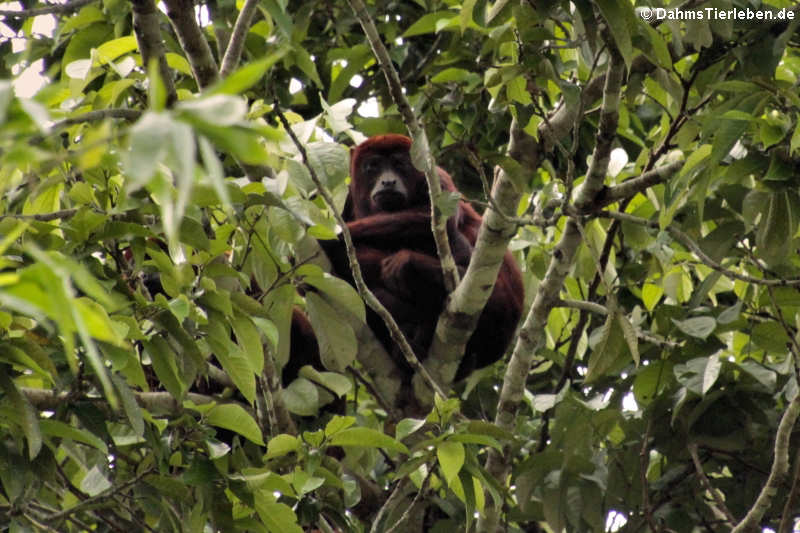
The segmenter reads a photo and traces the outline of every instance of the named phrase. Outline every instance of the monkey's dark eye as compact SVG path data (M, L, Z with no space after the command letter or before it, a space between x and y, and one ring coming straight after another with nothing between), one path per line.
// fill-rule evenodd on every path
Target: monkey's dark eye
M380 169L382 164L380 158L376 157L370 157L366 158L362 164L362 170L365 174L370 175L376 174Z

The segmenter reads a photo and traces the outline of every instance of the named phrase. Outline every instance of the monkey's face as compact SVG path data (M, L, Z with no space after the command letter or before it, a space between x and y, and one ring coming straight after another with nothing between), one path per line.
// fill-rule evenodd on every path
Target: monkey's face
M408 152L395 152L390 154L380 153L370 154L363 158L360 167L360 181L367 185L371 212L392 212L401 210L415 204L414 200L416 186L420 180L416 170L411 163Z

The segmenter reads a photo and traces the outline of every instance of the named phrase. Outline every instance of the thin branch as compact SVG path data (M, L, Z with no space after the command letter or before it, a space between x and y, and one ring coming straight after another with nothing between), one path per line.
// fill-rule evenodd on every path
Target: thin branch
M102 120L109 118L122 119L130 121L138 120L142 114L142 110L121 108L115 108L111 109L107 109L90 111L77 116L68 118L55 123L49 128L50 133L73 125ZM142 0L136 0L137 3Z
M711 484L704 471L703 466L698 453L698 447L696 443L690 443L688 447L696 472L700 479L701 483L705 489L714 499L716 511L725 517L726 522L732 527L736 525L736 519L726 505L719 492Z
M342 231L349 263L359 295L364 299L365 303L379 315L386 325L392 339L400 348L406 360L418 375L421 375L431 389L443 398L448 397L419 360L393 317L367 286L364 280L361 269L356 257L355 248L346 223L336 209L334 201L329 192L322 183L313 167L309 162L305 148L294 133L288 121L278 107L276 102L276 111L279 119L300 153L304 162L319 193L334 216Z
M778 529L778 533L791 533L795 517L795 508L796 502L800 493L800 449L798 449L795 458L795 462L792 485L785 504L783 508L781 521Z
M75 399L73 394L46 389L21 387L20 391L35 408L41 410L52 410ZM138 404L147 410L160 413L177 414L183 411L183 406L168 392L134 392ZM197 405L205 404L214 402L219 403L239 403L234 401L196 393L188 392L185 399ZM81 397L82 400L92 398ZM97 401L103 401L98 396ZM243 406L248 411L250 407Z
M177 36L190 64L195 80L200 88L206 88L219 80L218 69L210 47L195 17L194 3L190 0L164 0L167 8L167 16L171 21Z
M71 208L48 213L44 213L27 215L21 214L10 214L0 215L0 220L11 218L22 220L33 220L35 221L46 222L59 219L69 219L79 212L77 208Z
M672 225L663 229L667 232L696 256L702 263L729 278L747 282L764 286L800 286L800 279L770 279L756 278L749 275L736 272L726 268L710 257L686 234ZM637 216L619 212L603 211L597 215L605 217L658 229L659 225L657 222L648 220Z
M70 14L85 6L94 2L96 0L75 0L65 4L55 4L44 7L34 8L23 10L0 10L0 16L10 18L20 19L33 17L41 15L53 14L57 15L66 14Z
M380 67L386 79L391 98L397 107L413 141L411 153L413 164L424 171L429 188L431 200L431 223L438 256L441 262L445 288L448 293L452 292L459 283L460 276L452 254L446 228L447 219L436 208L440 203L442 192L441 185L436 165L430 149L426 133L413 111L403 91L403 87L388 51L382 41L379 33L362 0L348 0L363 29Z
M789 453L791 432L800 414L800 394L796 393L783 415L777 429L773 455L774 459L768 478L751 509L738 525L733 529L731 533L745 533L758 526L760 520L771 505L774 498L783 481L787 476L789 468Z
M153 0L132 0L133 26L134 32L141 55L144 68L148 69L151 62L156 61L158 65L158 73L166 91L166 103L169 107L177 101L177 96L172 73L166 61L165 48L160 28L160 15Z
M647 427L642 439L642 445L639 452L640 468L640 478L642 489L642 504L645 517L650 529L654 533L660 531L655 522L651 505L648 486L647 472L649 465L649 448L648 444L651 436L652 426L652 417L648 421Z
M407 477L403 477L398 483L397 485L378 512L372 521L372 528L370 529L370 533L377 533L380 529L380 525L382 518L390 508L394 507L396 501L403 497L404 488L411 480Z
M153 467L144 470L126 482L116 487L112 487L100 494L85 499L71 507L47 517L48 522L52 523L63 519L88 507L96 505L135 485L145 477L154 471Z
M246 37L254 17L258 4L258 0L246 0L237 18L223 58L221 62L220 77L225 78L235 69L240 60Z
M407 507L403 513L394 524L393 526L386 531L386 533L394 533L402 523L406 521L414 509L426 487L434 470L433 468L429 468L426 476L420 486L413 500Z
M598 198L593 207L596 208L601 208L621 200L629 198L640 192L642 192L654 185L665 182L684 166L685 161L676 161L646 172L635 178L627 180L615 186L605 189L602 195Z

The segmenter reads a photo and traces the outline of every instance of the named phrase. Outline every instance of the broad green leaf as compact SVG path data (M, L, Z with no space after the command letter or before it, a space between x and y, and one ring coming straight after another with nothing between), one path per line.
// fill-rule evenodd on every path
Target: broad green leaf
M330 444L337 446L352 446L359 447L380 448L406 454L410 453L404 444L383 433L370 428L362 427L353 427L341 431L335 434L330 437Z
M262 490L256 493L255 504L256 512L269 533L303 533L303 529L297 524L297 517L292 508L283 503L279 503L275 500L273 495L265 490Z
M457 22L457 18L452 11L441 11L439 12L429 13L423 16L409 27L403 34L403 37L406 38L429 33L435 33L441 30L443 27L440 23L444 21L450 26L455 26Z
M406 418L400 421L396 426L395 435L396 439L400 441L409 435L415 432L424 426L426 420L422 419Z
M252 369L255 374L260 376L263 370L265 357L260 334L256 327L250 318L240 313L235 313L230 320L231 325L236 336L237 342L242 351L248 358Z
M86 474L80 484L81 491L91 496L96 496L112 487L112 483L105 474L101 471L100 467L96 465L91 468Z
M283 456L293 452L299 452L301 448L302 444L298 438L292 435L285 434L281 434L269 440L267 447L267 453L265 457L269 459Z
M717 323L713 317L705 316L701 316L699 317L695 317L684 320L680 320L672 319L672 322L684 333L695 338L706 339L716 328Z
M110 62L125 54L133 51L137 49L137 45L136 38L132 35L108 41L97 47L97 57L102 61L106 63Z
M206 416L207 422L211 425L233 431L243 436L254 443L264 446L261 431L252 416L243 408L236 404L223 404L216 406L209 411Z
M318 289L327 298L340 305L360 319L362 322L366 322L366 311L363 301L354 288L348 283L340 278L331 275L324 272L321 276L308 276L304 277L304 281Z
M104 441L94 434L84 429L74 427L61 421L53 419L41 419L40 426L43 434L50 437L65 438L91 446L99 450L105 454L108 454L108 447Z
M648 311L652 311L660 299L664 292L661 286L650 283L645 283L642 288L642 301L645 307Z
M307 293L306 299L308 314L318 342L323 365L329 370L341 372L353 362L357 349L357 341L352 328L336 311L331 305L320 296L314 293Z
M248 63L240 67L207 91L207 94L240 94L252 87L261 80L269 69L277 62L285 56L288 50L286 47L280 47L278 50L256 61Z
M633 49L631 39L631 33L637 24L632 5L626 2L618 2L614 0L598 0L597 4L605 20L608 25L617 47L625 62L628 67L631 65Z
M797 226L798 213L796 209L797 203L790 202L789 191L776 191L769 195L768 210L758 226L756 237L757 254L770 265L781 264L790 252L792 240L788 237L793 236Z
M207 341L214 355L241 393L251 405L254 401L256 393L255 374L249 358L243 351L230 340L230 330L224 325L225 319L214 312L209 318L209 322L206 328L208 334Z
M281 390L281 394L286 407L291 413L303 416L316 416L320 406L319 392L314 384L310 381L301 377L293 381Z
M722 367L722 362L719 356L715 355L711 355L707 360L703 375L702 392L704 395L709 391L716 381Z
M585 379L587 384L607 374L629 360L630 355L626 345L624 333L616 316L617 312L613 312L608 315L604 324L599 333L600 341L595 345L589 358L588 367Z
M161 337L155 336L149 341L143 341L142 345L150 358L153 369L161 382L164 386L176 400L180 401L183 397L187 387L181 381L176 364L176 355L167 342Z
M203 122L222 127L230 126L242 121L247 111L247 103L240 97L224 94L211 94L203 98L182 102L176 109L191 122Z
M439 443L436 447L436 456L439 461L439 466L442 470L445 480L449 485L460 471L462 466L464 466L464 445L459 442L449 440Z
M4 395L9 401L16 414L23 433L27 441L28 455L31 460L35 458L40 452L42 444L42 435L37 412L28 400L20 391L15 384L6 373L5 368L0 367L0 387L4 391Z

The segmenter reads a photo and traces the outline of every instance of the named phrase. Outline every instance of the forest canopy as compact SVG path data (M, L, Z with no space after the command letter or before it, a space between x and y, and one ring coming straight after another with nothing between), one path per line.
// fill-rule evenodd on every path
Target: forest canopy
M800 235L800 8L789 0L681 2L418 0L335 1L230 0L22 0L0 6L0 531L349 532L479 531L792 532L800 525ZM361 281L359 272L333 268L323 249L340 239L345 264L356 263L347 223L351 149L371 136L389 133L411 137L410 159L429 192L432 258L441 263L442 313L420 312L433 336L424 354ZM481 310L498 308L495 280L511 264L519 266L525 292L521 320L504 358L463 378L455 375L473 331L492 344ZM466 241L448 229L467 204L482 216ZM317 344L297 342L304 330Z

